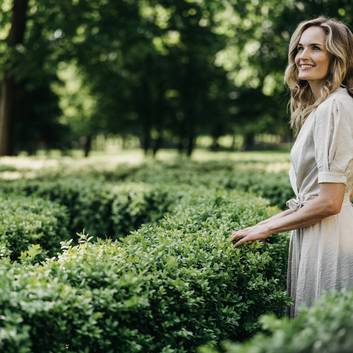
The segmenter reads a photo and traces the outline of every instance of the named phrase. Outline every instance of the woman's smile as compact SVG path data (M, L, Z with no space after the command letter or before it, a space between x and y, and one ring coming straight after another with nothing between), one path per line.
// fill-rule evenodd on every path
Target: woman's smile
M306 64L301 64L303 65L299 65L300 70L308 70L314 67L314 65Z

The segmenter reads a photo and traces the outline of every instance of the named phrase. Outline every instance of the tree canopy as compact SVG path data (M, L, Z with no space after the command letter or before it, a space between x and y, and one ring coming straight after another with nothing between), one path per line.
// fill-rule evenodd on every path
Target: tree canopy
M98 135L137 136L145 153L155 153L163 146L175 146L182 152L191 155L198 136L203 133L212 136L216 146L218 137L227 134L240 134L244 136L244 148L253 148L255 133L267 132L279 135L284 140L289 138L287 103L288 93L283 81L283 73L286 66L288 43L291 34L300 21L320 15L341 19L349 25L353 24L353 3L347 0L276 1L272 0L177 0L119 0L63 0L59 2L51 0L0 0L0 77L2 81L0 113L0 154L12 154L22 150L32 151L44 147L68 148L82 146L88 155L94 137Z

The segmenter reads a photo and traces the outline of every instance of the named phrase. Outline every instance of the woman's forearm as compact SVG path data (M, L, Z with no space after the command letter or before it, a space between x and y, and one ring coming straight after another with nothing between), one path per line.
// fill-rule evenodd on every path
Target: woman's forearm
M319 222L323 219L334 214L330 207L318 197L309 201L301 208L294 212L288 214L279 218L273 219L266 223L270 230L272 234L295 229L302 228L312 225Z
M287 209L273 216L258 223L259 224L265 224L269 223L269 222L286 216L294 212L296 212L295 211L291 209Z

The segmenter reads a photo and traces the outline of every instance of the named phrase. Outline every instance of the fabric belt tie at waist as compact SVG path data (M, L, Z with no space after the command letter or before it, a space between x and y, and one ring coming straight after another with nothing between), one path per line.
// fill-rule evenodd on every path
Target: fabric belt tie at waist
M298 197L297 198L293 198L287 201L286 202L286 206L290 209L294 210L295 211L299 209L305 205L305 203L312 199L316 197L318 195L310 195L306 196L298 195Z
M291 209L295 211L299 209L305 205L305 203L314 198L318 196L319 195L305 195L307 196L298 195L298 197L297 198L293 198L287 201L286 202L286 206L290 209ZM351 204L352 202L348 194L345 194L344 196L343 203L345 203L346 202Z

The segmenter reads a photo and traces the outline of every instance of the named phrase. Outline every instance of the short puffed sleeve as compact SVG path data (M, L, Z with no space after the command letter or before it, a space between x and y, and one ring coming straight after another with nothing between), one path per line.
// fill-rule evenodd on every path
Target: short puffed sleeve
M318 170L318 183L347 183L347 170L349 163L353 158L353 103L344 99L337 98L332 98L328 101L321 104L317 109L315 113L314 130L313 134L315 151L315 158Z

